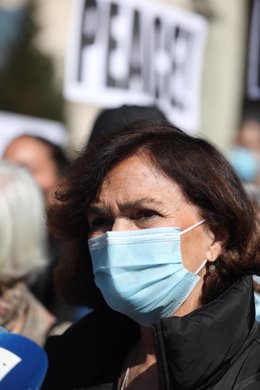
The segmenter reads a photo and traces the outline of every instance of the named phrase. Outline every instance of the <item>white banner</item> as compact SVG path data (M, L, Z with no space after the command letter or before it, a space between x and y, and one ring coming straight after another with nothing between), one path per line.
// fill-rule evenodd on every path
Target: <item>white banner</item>
M248 65L247 80L247 96L253 100L260 99L260 0L254 0L252 7L249 39Z
M42 137L62 147L67 147L68 143L68 132L65 126L60 122L45 119L41 118L28 116L10 112L0 111L0 157L1 157L6 147L11 140L15 137L22 134L29 134Z
M201 80L207 31L207 24L201 16L172 7L134 0L76 0L70 46L67 55L64 92L66 98L71 101L98 105L107 108L115 107L124 104L148 105L157 104L171 122L188 132L197 132L199 125Z

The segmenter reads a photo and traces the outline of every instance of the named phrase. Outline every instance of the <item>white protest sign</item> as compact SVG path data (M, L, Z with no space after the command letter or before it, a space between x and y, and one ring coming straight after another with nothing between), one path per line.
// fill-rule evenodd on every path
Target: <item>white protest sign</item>
M114 107L124 104L147 105L156 104L165 114L170 121L184 130L190 132L196 132L199 125L201 80L207 31L207 24L201 16L177 8L133 0L76 0L75 5L75 12L69 49L67 55L64 90L65 98L71 101L98 105L106 107Z
M24 115L10 112L0 111L0 158L1 158L5 148L12 139L17 136L23 134L29 134L45 138L50 141L62 147L66 147L68 143L68 133L66 127L60 122L50 120L41 118Z
M247 96L253 100L256 100L260 98L260 0L254 0L251 13L251 19L249 39L248 61L247 82Z

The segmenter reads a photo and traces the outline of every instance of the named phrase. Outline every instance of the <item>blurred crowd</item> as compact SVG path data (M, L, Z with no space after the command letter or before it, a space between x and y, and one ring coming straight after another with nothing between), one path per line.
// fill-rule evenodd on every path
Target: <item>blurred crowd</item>
M48 227L47 214L49 206L53 204L53 195L66 175L67 169L73 161L68 152L58 144L50 141L48 137L34 135L25 129L23 133L10 139L3 152L0 163L0 325L6 327L10 332L19 333L31 338L39 344L43 346L48 335L59 334L93 310L87 306L72 306L65 302L60 296L56 288L56 270L62 258L62 253L59 244L49 231ZM239 125L233 142L227 156L237 175L242 182L254 206L256 214L260 217L260 120L257 116L249 115L244 117ZM95 140L101 135L122 125L131 123L139 119L167 119L162 111L155 105L143 106L133 104L132 106L122 105L116 108L103 108L95 119L90 136L82 141L82 147ZM254 276L256 318L260 323L260 276ZM55 112L55 106L50 101L51 113ZM62 109L59 105L59 112L58 119L62 118ZM28 101L31 105L35 99L30 97Z
M60 146L51 142L46 138L25 133L12 139L7 145L3 153L0 168L0 193L1 229L6 234L1 234L2 242L2 260L0 274L1 291L0 302L0 325L7 326L8 329L18 331L33 338L43 345L44 340L43 333L47 335L60 332L92 310L87 307L73 307L64 302L57 292L55 285L55 269L61 256L59 246L57 242L48 231L46 217L46 212L52 201L53 195L71 162L66 151ZM257 214L260 215L260 124L255 118L248 118L241 123L228 157L235 170L245 187L254 205ZM130 123L140 119L166 119L163 113L155 106L122 105L117 108L101 110L95 121L89 138L85 140L85 144L93 142L102 134L114 129L126 123ZM37 332L37 327L34 322L30 322L31 316L21 321L24 311L31 300L37 308L37 315L43 328L34 336L31 327ZM260 322L260 298L259 277L255 276L256 317ZM14 307L11 311L1 311L1 299ZM34 202L41 209L35 213ZM10 226L9 233L6 226ZM16 229L10 227L16 225Z
M233 147L230 152L230 161L243 183L255 206L257 214L260 214L260 122L252 116L243 120L237 132Z

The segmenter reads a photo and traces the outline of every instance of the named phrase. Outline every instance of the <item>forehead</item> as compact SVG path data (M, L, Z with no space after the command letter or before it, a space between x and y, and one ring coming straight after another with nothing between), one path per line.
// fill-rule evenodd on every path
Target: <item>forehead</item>
M154 199L163 200L169 197L172 199L173 196L177 198L184 197L178 184L174 182L171 178L166 177L162 172L155 168L149 160L140 155L136 155L128 158L120 163L108 173L104 180L99 194L98 201L105 202L113 199L120 202L134 201L134 200L147 198Z
M52 159L51 156L50 150L47 145L45 145L41 142L39 140L28 137L20 137L22 138L15 139L6 149L4 153L4 157L15 162L19 164L30 165L28 164L36 163L42 160L48 161Z

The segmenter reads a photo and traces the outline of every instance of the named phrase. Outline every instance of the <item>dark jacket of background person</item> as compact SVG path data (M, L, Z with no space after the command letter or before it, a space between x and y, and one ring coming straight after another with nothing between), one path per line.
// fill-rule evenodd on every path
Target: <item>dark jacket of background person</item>
M207 141L189 136L165 122L148 122L142 121L125 127L89 145L72 165L72 169L57 197L59 201L48 218L53 230L63 242L66 255L56 273L56 280L61 291L68 302L93 306L95 310L69 329L63 336L49 337L46 347L50 363L43 389L53 390L60 387L64 390L86 389L91 390L118 389L116 383L126 364L126 356L133 345L140 341L141 330L136 322L108 308L100 291L95 284L87 239L91 235L90 229L95 227L86 216L90 207L100 198L101 186L114 167L118 172L121 163L141 153L141 162L158 175L169 178L181 188L187 203L198 207L208 229L214 233L214 242L222 242L221 250L215 259L207 259L202 284L199 307L185 315L163 317L151 327L159 377L159 390L188 390L223 389L227 390L243 388L254 390L259 387L260 369L260 333L255 317L252 283L252 274L260 274L259 241L255 212L242 184L225 158ZM110 216L98 222L99 229L113 230L106 227ZM123 218L120 212L116 219ZM105 187L109 190L109 179ZM78 357L81 350L83 358ZM122 188L125 181L122 176Z

